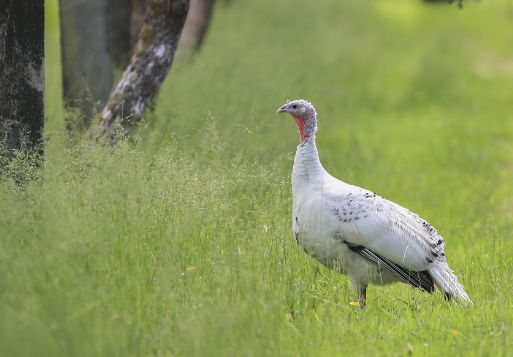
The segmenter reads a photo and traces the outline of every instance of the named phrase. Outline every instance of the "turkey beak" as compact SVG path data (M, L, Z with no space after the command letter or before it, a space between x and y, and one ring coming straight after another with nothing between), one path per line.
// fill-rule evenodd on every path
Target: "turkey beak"
M286 105L284 105L278 109L276 113L279 114L277 113L282 113L287 112L286 107Z

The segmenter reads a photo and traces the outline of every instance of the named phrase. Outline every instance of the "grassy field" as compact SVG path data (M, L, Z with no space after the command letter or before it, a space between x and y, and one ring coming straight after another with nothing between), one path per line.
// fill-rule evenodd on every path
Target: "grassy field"
M288 0L240 0L219 3L204 49L193 61L177 60L162 89L155 108L137 134L113 147L76 148L63 132L57 0L47 1L47 149L43 168L39 170L21 156L10 169L11 176L28 178L20 188L9 178L0 179L0 356L406 356L513 356L513 126L511 94L513 75L513 6L505 0L466 2L463 11L452 5L424 5L420 0L324 1ZM404 206L431 222L445 238L447 259L475 303L467 309L445 302L439 293L429 295L401 285L369 288L368 307L364 313L349 303L357 299L347 278L326 270L297 247L291 233L291 163L299 137L292 118L273 114L288 99L304 98L315 103L319 121L318 145L322 162L329 172L346 182L367 188Z

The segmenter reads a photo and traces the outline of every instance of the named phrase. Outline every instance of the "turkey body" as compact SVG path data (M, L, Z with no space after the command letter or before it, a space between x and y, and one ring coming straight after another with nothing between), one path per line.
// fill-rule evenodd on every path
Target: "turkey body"
M311 104L302 99L286 103L277 112L288 112L293 116L300 130L301 140L296 152L292 176L293 207L292 212L292 231L297 244L308 254L327 267L348 276L359 296L360 306L364 307L367 285L372 284L381 285L400 282L431 292L437 287L447 299L453 297L464 304L471 301L447 263L444 251L445 241L429 223L407 209L365 189L348 184L333 177L322 167L315 142L315 133L317 129L316 111Z
M367 202L362 202L362 197L376 196L370 192L344 183L329 175L320 165L314 170L308 170L304 167L306 162L312 164L309 160L304 160L306 151L311 148L299 146L295 159L292 180L293 201L292 218L292 231L297 244L308 254L327 267L348 276L355 287L366 287L369 283L382 285L400 281L398 277L365 258L353 250L345 242L357 233L354 223L361 218L365 218L371 208Z

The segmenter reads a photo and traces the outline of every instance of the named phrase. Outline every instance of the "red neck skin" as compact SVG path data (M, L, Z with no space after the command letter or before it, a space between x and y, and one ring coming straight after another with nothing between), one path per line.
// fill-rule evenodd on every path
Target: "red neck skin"
M311 128L309 127L304 119L293 116L294 119L299 129L300 133L300 145L303 146L304 144L310 136L311 132Z

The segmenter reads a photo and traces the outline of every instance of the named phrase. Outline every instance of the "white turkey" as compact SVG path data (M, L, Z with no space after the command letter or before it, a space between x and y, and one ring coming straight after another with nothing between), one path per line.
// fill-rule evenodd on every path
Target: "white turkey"
M367 287L370 283L380 285L401 282L432 293L436 286L447 299L453 298L463 305L472 302L455 275L449 267L444 252L444 240L437 231L429 223L410 211L365 189L345 183L331 176L321 165L315 141L317 126L316 112L312 104L304 100L293 100L278 108L277 113L288 113L292 115L300 131L300 140L295 157L292 178L293 204L292 229L297 243L308 254L327 267L348 276L358 294L359 304L363 310L365 304Z

